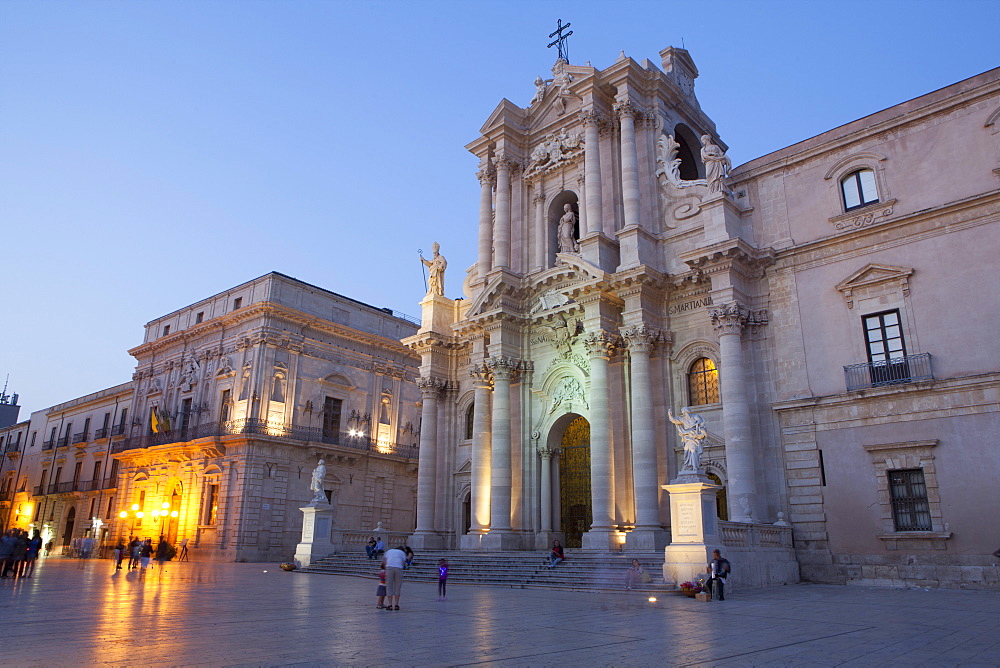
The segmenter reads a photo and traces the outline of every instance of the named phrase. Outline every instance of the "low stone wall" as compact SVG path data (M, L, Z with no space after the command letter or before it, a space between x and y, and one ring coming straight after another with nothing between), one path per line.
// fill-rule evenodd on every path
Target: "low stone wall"
M734 587L756 587L795 583L800 581L799 565L792 544L791 526L752 523L719 522L723 541L722 554L731 562L732 572L728 582Z
M846 583L852 585L894 587L922 587L1000 591L1000 560L990 555L963 555L945 554L925 555L906 553L878 555L834 555L834 568L846 579Z

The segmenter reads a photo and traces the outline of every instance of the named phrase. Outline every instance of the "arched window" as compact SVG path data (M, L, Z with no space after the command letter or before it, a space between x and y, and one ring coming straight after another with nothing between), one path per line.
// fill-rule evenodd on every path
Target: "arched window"
M471 403L468 408L465 415L465 440L472 440L474 435L474 403Z
M270 401L278 403L285 403L285 378L283 374L278 373L273 376L272 394L271 392Z
M869 169L862 169L851 173L841 180L841 187L843 196L845 212L880 201L876 184L875 173Z
M713 360L703 357L698 359L692 364L688 373L689 395L689 406L695 406L716 403L720 401L718 372Z

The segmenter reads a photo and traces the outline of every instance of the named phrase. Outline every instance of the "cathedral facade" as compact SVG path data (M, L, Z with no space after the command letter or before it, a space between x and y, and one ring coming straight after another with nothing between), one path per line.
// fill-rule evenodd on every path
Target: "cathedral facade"
M823 582L952 583L965 577L976 587L998 586L990 566L1000 520L981 509L997 505L1000 462L992 436L998 431L999 365L987 352L998 323L996 309L982 308L974 294L992 294L998 280L980 269L1000 252L1000 70L994 70L845 125L732 169L717 129L694 95L697 69L685 49L667 48L658 64L622 57L605 69L556 61L551 80L536 79L536 94L526 109L503 99L468 148L479 160L478 256L456 301L430 292L423 302L422 328L403 342L421 357L422 430L414 545L478 550L542 549L555 539L589 550L658 550L671 540L671 508L665 485L678 476L683 454L673 423L684 406L705 423L701 469L719 488L716 504L723 551L746 550L788 525L802 578Z

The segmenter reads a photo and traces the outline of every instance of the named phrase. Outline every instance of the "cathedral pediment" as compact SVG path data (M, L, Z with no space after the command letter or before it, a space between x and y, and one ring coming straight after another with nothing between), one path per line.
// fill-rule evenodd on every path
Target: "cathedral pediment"
M525 126L525 111L509 100L504 97L491 114L486 122L482 127L480 131L482 135L490 135L492 131L499 127L512 128L518 130L523 130Z

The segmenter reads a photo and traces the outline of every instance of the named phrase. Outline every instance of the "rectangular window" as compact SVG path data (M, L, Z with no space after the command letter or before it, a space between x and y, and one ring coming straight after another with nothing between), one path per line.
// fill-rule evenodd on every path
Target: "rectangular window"
M206 498L204 524L209 525L215 525L217 516L218 494L218 484L208 484L206 490Z
M113 495L109 497L106 514L105 518L110 520L112 517L113 506L115 498Z
M192 398L187 398L182 401L179 419L180 419L180 441L187 441L191 419L192 407Z
M163 331L162 335L165 336L169 334L170 332L170 325L165 325L163 328L162 333Z
M126 423L126 419L128 411L128 408L123 408L121 412L121 418L118 424L113 431L114 435L119 435L124 434Z
M323 438L337 438L340 432L342 400L330 397L326 397L324 402L323 425Z
M232 402L230 389L222 390L220 402L220 409L219 413L220 417L220 422L228 422L231 418L231 406Z
M894 523L896 531L932 531L932 526L923 469L888 470L889 483Z
M82 462L76 462L74 469L73 480L74 488L78 482L79 482L82 470Z
M870 366L872 384L876 386L908 381L910 377L909 366L906 359L906 352L899 311L894 310L862 317L863 321L868 358Z
M242 307L242 297L238 297L233 300L233 309L231 310L236 310Z
M94 465L92 480L94 481L95 485L92 489L100 489L96 485L100 482L102 465L102 461L97 461Z
M29 446L34 447L36 439L37 433L37 431L33 431L31 434Z
M117 479L119 463L118 459L113 459L111 465L109 476L109 480L110 486L116 486L115 484Z
M196 315L195 324L199 324L203 322L204 318L204 312L198 312Z

